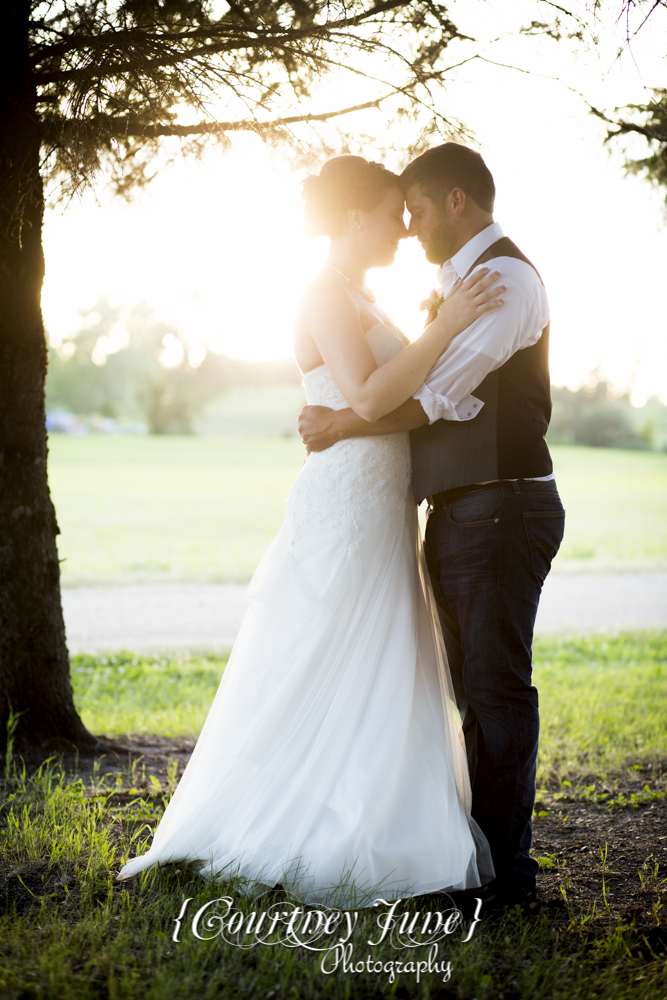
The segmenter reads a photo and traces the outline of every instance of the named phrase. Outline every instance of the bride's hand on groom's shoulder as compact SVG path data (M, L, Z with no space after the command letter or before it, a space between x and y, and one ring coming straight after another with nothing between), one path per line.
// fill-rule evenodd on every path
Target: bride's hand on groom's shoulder
M458 280L440 306L437 319L449 328L451 334L456 335L464 330L484 314L502 307L504 299L500 297L506 290L506 286L496 284L500 277L500 271L490 272L490 268L481 268L464 280Z
M325 450L338 441L340 436L337 432L335 426L335 419L336 411L328 407L316 405L307 405L298 413L297 422L298 433L306 447L308 452L317 452Z

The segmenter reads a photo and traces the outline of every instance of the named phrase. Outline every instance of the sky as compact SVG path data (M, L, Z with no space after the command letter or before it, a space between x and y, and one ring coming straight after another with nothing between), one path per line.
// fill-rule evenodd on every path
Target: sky
M545 283L551 307L551 373L554 384L576 387L589 381L595 370L640 405L653 394L667 402L667 228L662 195L643 179L624 176L622 148L604 147L605 125L590 114L578 91L599 107L609 108L645 99L647 88L667 82L665 19L637 37L631 53L614 59L623 29L600 31L600 45L586 50L570 42L517 36L516 29L536 18L536 3L512 2L509 24L507 1L479 2L452 3L453 20L479 41L451 46L453 63L478 51L501 66L475 60L455 70L441 98L443 110L465 122L494 176L497 192L495 219L536 265ZM141 301L148 301L158 316L182 330L196 359L204 347L253 360L291 355L292 320L300 294L326 258L327 239L310 240L303 234L300 184L307 170L294 171L286 160L251 137L240 136L229 153L212 146L201 162L183 162L160 170L155 181L130 204L110 196L101 184L67 206L48 210L45 227L46 273L43 302L47 331L56 346L81 327L80 311L92 308L101 294L126 310ZM393 268L372 270L367 281L394 320L411 338L418 335L424 323L417 306L435 284L435 268L426 262L415 239L402 242ZM384 113L375 110L352 115L348 126L366 134L382 133ZM397 131L396 151L385 150L384 161L393 170L406 165ZM124 346L122 320L102 352ZM346 99L349 81L340 80L337 100ZM634 145L640 156L646 145Z

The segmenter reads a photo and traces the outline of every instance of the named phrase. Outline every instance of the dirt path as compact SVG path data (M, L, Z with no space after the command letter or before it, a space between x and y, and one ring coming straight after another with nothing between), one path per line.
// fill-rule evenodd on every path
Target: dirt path
M106 586L64 589L63 602L69 646L73 652L119 649L146 650L180 648L213 650L230 646L234 640L246 609L245 586L230 584L172 584ZM537 619L537 634L616 631L626 629L667 627L667 572L597 573L555 573L547 578Z

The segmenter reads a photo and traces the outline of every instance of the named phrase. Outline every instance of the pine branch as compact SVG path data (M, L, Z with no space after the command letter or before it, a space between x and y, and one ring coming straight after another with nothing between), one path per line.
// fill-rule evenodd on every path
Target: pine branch
M323 113L277 118L273 121L259 121L251 119L225 122L202 122L189 125L154 124L127 117L104 116L85 123L85 127L112 138L123 138L127 137L149 139L171 136L184 137L194 135L222 134L231 131L253 131L260 134L274 132L284 126L301 123L322 122L358 111L376 108L392 94L387 94L374 100L358 105ZM61 132L70 122L64 118L51 118L45 123L44 138L48 141L56 141Z
M186 30L174 31L171 25L155 22L150 29L138 27L100 32L94 35L84 35L51 45L45 44L36 46L31 54L31 62L34 67L45 60L61 58L71 53L106 50L110 48L117 50L130 49L138 44L153 44L163 47L166 42L173 45L195 41L218 40L221 47L208 45L198 49L187 49L182 53L184 58L201 51L212 53L220 51L233 51L244 48L264 47L268 49L307 38L327 38L342 30L370 23L378 16L411 5L405 0L387 0L356 16L310 24L305 28L290 28L229 22L219 22ZM38 84L61 81L74 78L70 76L50 79L50 74L36 74ZM228 42L227 46L219 37L224 36Z
M609 125L613 126L615 130L609 129L605 142L619 135L631 133L635 133L641 135L649 141L655 141L663 143L667 142L667 135L664 130L658 130L649 126L622 120L613 119L600 110L589 104L591 113L602 120ZM646 112L650 110L649 106L644 107L638 106L630 106Z
M432 89L444 76L436 64L447 45L460 35L441 0L350 0L286 3L282 0L238 0L222 18L207 20L210 9L204 0L123 0L48 0L58 11L51 21L34 22L29 51L44 152L50 176L69 175L71 189L90 182L104 161L113 162L114 180L124 187L147 182L147 165L163 137L181 137L183 151L199 154L208 136L229 143L225 133L249 131L270 144L300 143L290 126L322 124L363 109L377 108L389 98L402 95L411 114L426 110L437 120ZM310 96L318 80L340 69L374 85L365 102L320 113L295 113L306 107L317 108ZM392 60L393 74L373 74L369 56ZM223 97L232 121L212 121ZM192 124L181 124L187 114Z

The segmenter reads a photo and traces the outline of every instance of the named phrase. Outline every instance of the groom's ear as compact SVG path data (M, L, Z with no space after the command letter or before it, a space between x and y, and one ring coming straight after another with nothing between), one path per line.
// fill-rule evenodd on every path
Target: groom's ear
M447 203L453 215L458 218L466 208L466 195L462 188L457 187L452 188L447 197Z

